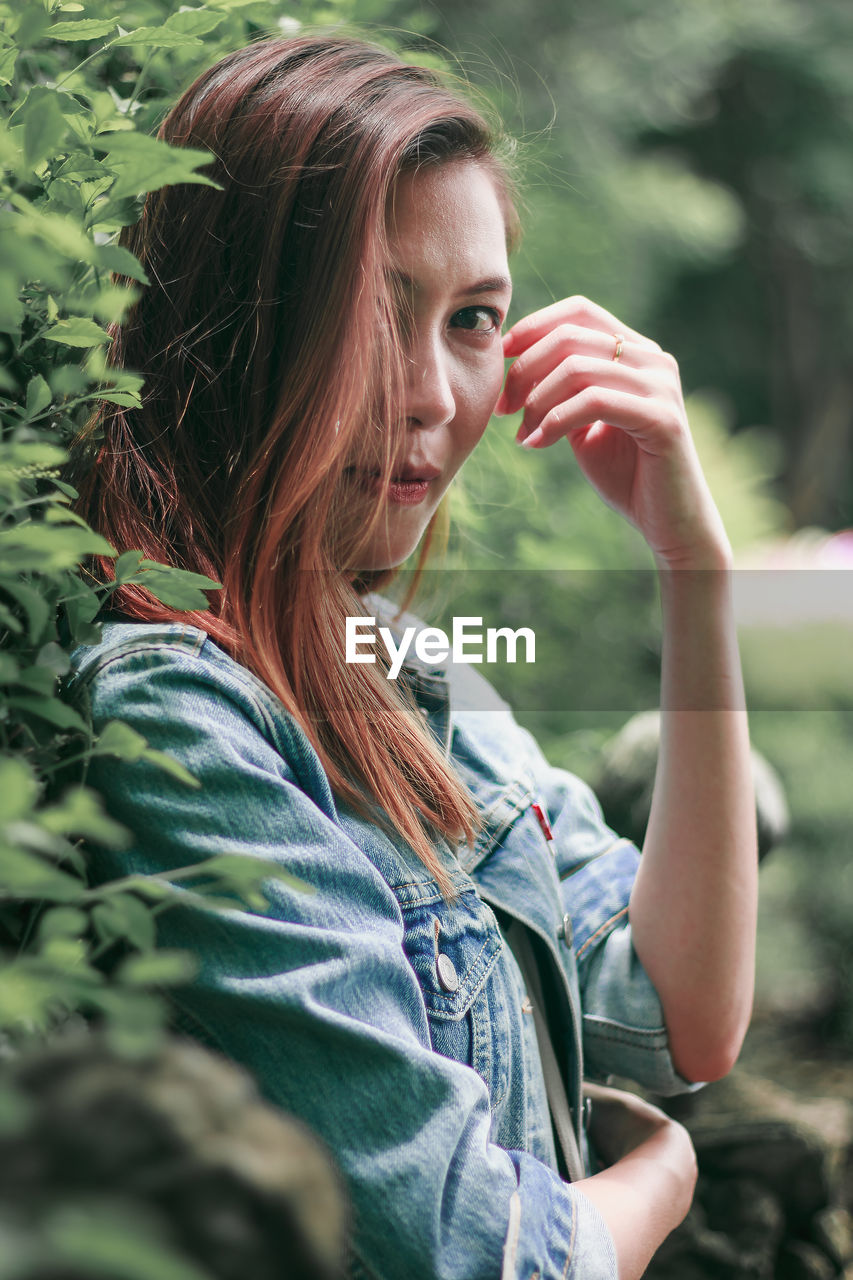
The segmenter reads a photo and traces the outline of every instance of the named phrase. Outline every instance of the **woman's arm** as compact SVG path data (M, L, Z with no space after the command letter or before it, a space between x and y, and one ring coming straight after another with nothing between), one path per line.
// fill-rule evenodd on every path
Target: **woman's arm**
M505 355L517 357L496 410L509 413L525 407L518 440L527 447L545 447L566 436L584 473L605 501L639 529L652 550L660 577L663 614L662 739L650 824L629 906L634 946L662 1001L675 1066L689 1080L708 1080L725 1074L735 1060L748 1022L752 1002L757 901L757 839L746 714L730 596L731 550L689 432L676 362L655 344L585 298L571 298L524 318L505 336Z
M663 630L661 742L652 806L642 855L629 906L635 948L657 989L665 1013L674 1065L689 1080L711 1080L726 1074L736 1059L749 1022L753 989L755 922L757 906L757 839L748 732L727 568L660 569Z
M601 1156L611 1163L602 1172L574 1184L598 1209L611 1232L616 1253L619 1280L639 1280L662 1241L683 1220L690 1206L697 1175L695 1154L687 1131L659 1110L634 1095L599 1087L593 1106L591 1136Z

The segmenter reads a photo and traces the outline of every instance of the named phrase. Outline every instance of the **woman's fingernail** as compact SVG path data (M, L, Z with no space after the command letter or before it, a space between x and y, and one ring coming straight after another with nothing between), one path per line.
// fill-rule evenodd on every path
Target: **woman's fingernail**
M531 432L526 438L518 442L521 446L526 448L537 446L545 438L541 427Z

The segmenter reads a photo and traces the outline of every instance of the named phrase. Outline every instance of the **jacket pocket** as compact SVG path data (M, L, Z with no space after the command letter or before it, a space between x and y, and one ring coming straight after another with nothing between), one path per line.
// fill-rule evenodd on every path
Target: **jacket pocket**
M494 913L472 888L462 893L451 907L436 895L402 905L404 922L404 948L421 987L429 1021L432 1045L436 1052L474 1068L488 1086L494 1108L502 1101L508 1088L511 1032L509 1001L499 962L504 944Z

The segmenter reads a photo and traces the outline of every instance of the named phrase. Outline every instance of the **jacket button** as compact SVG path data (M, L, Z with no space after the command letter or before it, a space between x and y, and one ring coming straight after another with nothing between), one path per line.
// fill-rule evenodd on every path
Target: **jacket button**
M437 956L436 963L437 973L441 986L448 992L455 992L459 986L459 979L454 964L448 955L441 953Z
M573 935L572 930L571 918L569 914L565 914L562 919L561 924L558 930L558 936L563 939L567 946L571 946L572 938Z

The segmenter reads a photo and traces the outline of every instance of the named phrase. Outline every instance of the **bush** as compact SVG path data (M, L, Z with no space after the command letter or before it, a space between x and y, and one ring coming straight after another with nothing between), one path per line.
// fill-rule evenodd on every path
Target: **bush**
M85 785L86 763L93 755L154 759L190 787L196 783L170 756L151 752L143 738L117 722L94 740L85 719L60 696L72 648L99 639L98 613L115 585L96 586L79 570L91 555L115 556L116 583L143 582L164 602L178 609L205 609L214 581L143 560L134 550L119 555L69 509L75 491L61 478L67 443L83 428L99 401L139 406L143 380L131 370L110 368L106 357L112 330L147 281L138 260L114 241L121 226L137 221L145 193L174 182L211 183L202 172L208 153L170 147L149 134L179 91L222 54L264 34L299 27L282 4L226 0L179 10L167 0L136 0L122 7L121 26L108 3L49 0L20 4L0 4L0 96L2 100L0 224L0 712L0 1030L16 1047L79 1012L102 1022L115 1043L144 1052L164 1027L165 1007L157 991L187 977L192 965L186 955L155 952L155 916L169 906L175 891L157 879L136 877L89 889L81 840L121 847L130 836L104 812L98 796ZM250 905L263 905L261 886L271 867L227 859L187 871L187 882L205 875L205 901L214 909L221 894L237 895Z

